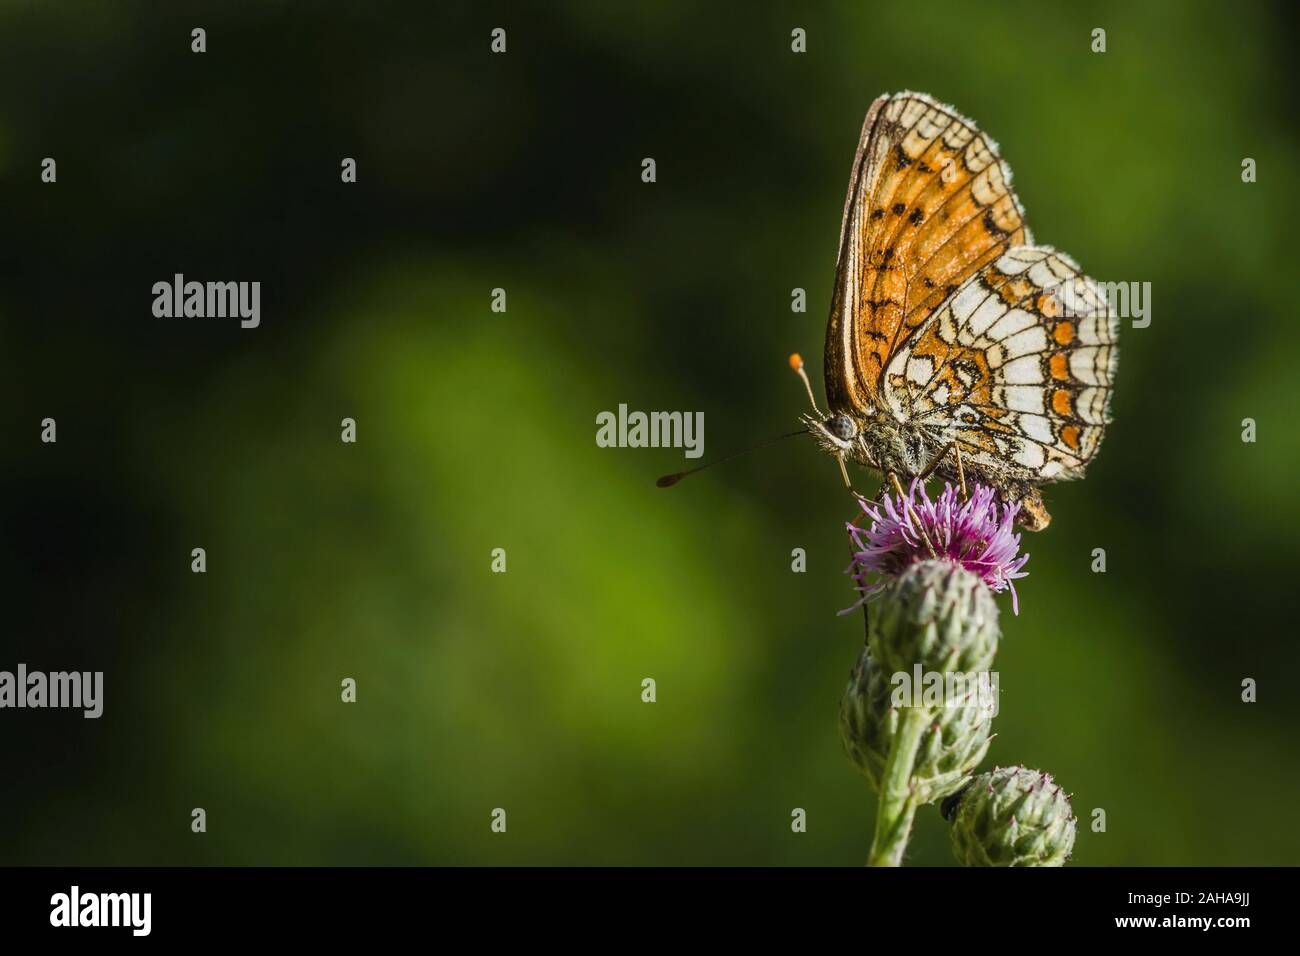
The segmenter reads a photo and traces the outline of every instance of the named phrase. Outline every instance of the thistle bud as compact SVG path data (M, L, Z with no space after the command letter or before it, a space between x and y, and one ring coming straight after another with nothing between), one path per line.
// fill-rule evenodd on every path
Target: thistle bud
M927 672L983 672L989 669L997 649L999 635L998 608L983 579L950 560L924 560L911 565L883 587L868 639L873 657L889 672L910 671L917 663Z
M1048 774L1020 767L1009 767L976 776L964 792L945 803L944 813L951 821L951 837L954 854L960 863L967 866L1062 866L1069 857L1076 835L1076 820L1072 813L1069 798Z
M898 722L898 711L890 706L890 686L871 657L869 649L864 647L852 671L840 704L840 732L846 754L867 778L873 790L879 793L884 766Z
M911 767L910 785L916 804L933 802L959 789L986 755L991 739L991 711L970 688L963 699L925 707L918 698L908 702L899 699L896 683L876 665L869 649L864 648L848 682L840 706L840 731L846 753L878 793L885 766L903 714L910 710L923 710L925 722ZM919 695L919 688L912 687L912 694Z

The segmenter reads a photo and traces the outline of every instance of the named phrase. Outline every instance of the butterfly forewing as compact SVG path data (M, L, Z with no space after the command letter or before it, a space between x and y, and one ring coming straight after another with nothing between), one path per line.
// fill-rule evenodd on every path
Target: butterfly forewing
M1010 174L998 158L994 144L969 121L921 93L902 93L878 99L869 110L856 153L842 225L836 285L827 335L826 374L829 404L836 410L863 412L879 403L880 379L890 357L953 289L1012 246L1030 241L1019 205L1009 188Z

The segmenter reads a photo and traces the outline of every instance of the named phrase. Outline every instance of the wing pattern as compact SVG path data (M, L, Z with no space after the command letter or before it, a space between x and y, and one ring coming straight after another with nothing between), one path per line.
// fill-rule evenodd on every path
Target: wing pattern
M892 357L885 380L885 404L896 416L936 433L936 441L959 441L966 459L989 468L1039 480L1078 477L1098 448L1107 421L1116 359L1117 323L1097 283L1083 275L1070 257L1046 247L1015 247L957 289L927 320L907 346Z

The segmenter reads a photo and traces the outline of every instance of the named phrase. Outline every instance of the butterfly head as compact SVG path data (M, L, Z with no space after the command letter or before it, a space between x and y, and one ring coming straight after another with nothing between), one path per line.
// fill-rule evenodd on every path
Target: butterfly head
M830 415L825 421L824 426L837 440L850 443L855 442L860 432L857 421L847 415L841 414Z
M818 406L800 356L796 353L790 356L790 366L800 377L807 392L813 411L802 415L800 419L805 428L825 451L839 459L842 470L846 459L853 460L871 467L877 467L863 438L865 421L845 412L833 411L828 415L823 413ZM844 472L846 485L848 482L847 472Z
M801 416L801 421L823 449L834 455L845 456L851 459L860 455L862 446L862 425L855 417L842 413L833 413L828 416L805 414Z

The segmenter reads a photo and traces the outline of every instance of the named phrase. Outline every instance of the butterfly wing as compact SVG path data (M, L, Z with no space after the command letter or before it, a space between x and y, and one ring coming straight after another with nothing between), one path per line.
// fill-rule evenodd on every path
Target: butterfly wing
M939 448L955 440L974 471L1038 481L1079 477L1097 450L1107 421L1117 354L1114 344L1119 326L1100 289L1069 257L1046 247L1023 246L1011 249L960 286L927 319L907 345L891 358L883 384L885 406L894 414L932 433Z
M843 215L834 295L827 331L825 361L828 402L832 410L868 415L881 404L881 376L891 357L918 327L956 288L1011 247L1032 241L1019 204L1010 187L1010 172L997 156L996 145L963 116L922 93L905 92L878 98L868 112L858 144Z

